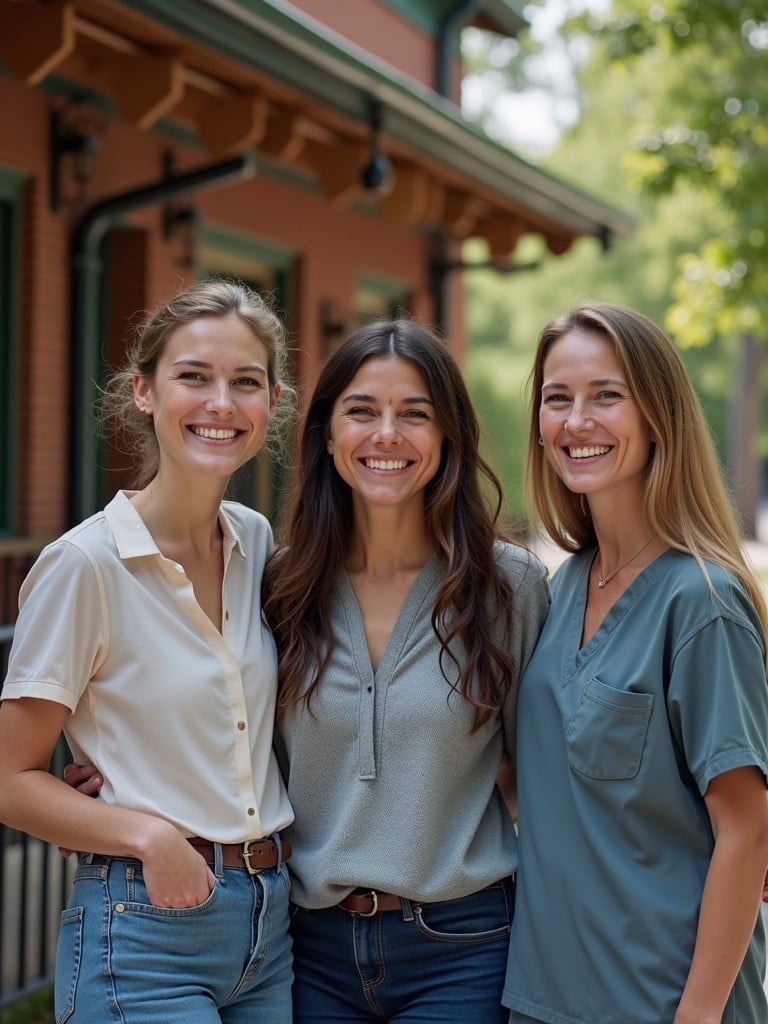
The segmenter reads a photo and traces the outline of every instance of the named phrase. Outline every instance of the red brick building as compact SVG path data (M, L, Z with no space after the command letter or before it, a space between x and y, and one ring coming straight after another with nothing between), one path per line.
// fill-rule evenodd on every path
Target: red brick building
M323 356L348 326L399 307L445 330L460 354L464 347L461 273L454 272L463 239L483 236L495 257L510 258L520 235L538 232L558 254L583 234L604 241L627 226L622 216L523 162L464 121L459 110L459 33L469 23L510 35L522 28L521 4L506 0L0 0L0 543L9 551L30 548L98 508L124 478L117 459L94 433L92 410L98 375L121 355L130 314L152 306L198 274L227 272L274 292L291 330L298 386L310 383ZM265 467L240 485L239 495L270 512L273 474Z
M4 671L21 578L43 542L97 509L125 480L125 460L97 437L92 411L104 367L119 362L132 313L152 307L196 276L228 273L274 293L294 341L296 382L309 386L321 361L346 328L400 307L445 330L460 356L464 348L461 243L469 237L484 237L494 257L510 259L520 235L537 232L557 254L585 234L603 243L627 226L623 217L526 164L464 121L457 103L460 84L459 35L470 24L513 35L524 26L516 0L0 0L0 669ZM0 826L3 919L0 923L0 1007L49 981L60 901L66 888L62 858L41 844L26 845ZM236 496L272 512L277 470L264 462L236 481Z

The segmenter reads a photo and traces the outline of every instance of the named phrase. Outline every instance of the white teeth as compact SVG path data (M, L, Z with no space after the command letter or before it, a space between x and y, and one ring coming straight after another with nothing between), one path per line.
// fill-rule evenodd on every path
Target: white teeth
M192 431L198 436L210 439L223 440L231 439L236 436L237 431L233 429L216 429L200 427L193 427Z
M569 447L569 454L571 458L586 458L604 454L610 451L610 446L589 446L585 447Z
M406 460L388 460L366 459L363 461L367 468L378 470L398 470L405 469L408 464Z

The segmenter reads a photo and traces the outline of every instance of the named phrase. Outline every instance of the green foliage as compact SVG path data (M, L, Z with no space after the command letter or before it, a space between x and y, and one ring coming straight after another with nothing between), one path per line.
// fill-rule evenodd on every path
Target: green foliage
M54 1024L55 1018L53 1008L53 995L52 990L46 989L15 1004L0 1012L0 1024Z
M524 382L529 369L528 360L515 358L503 351L479 347L470 351L467 375L474 402L483 425L483 454L499 476L504 488L506 518L515 521L521 518L523 502L523 473L528 431L524 390Z
M717 233L710 232L684 263L667 323L672 331L682 330L685 344L705 344L718 334L750 332L768 336L768 264L763 256L768 232L768 206L765 202L765 182L768 175L768 74L768 12L764 4L727 0L625 0L615 5L604 25L583 18L572 27L587 29L604 42L609 60L632 71L649 62L670 69L662 78L665 88L652 105L647 127L638 132L627 167L648 196L670 195L682 183L715 200L727 216Z
M690 96L695 71L685 54L676 62L657 52L629 65L607 61L607 41L598 39L579 76L582 117L544 162L547 171L632 214L637 224L629 237L617 239L607 254L590 239L579 240L565 256L553 257L538 238L523 238L513 256L519 262L541 260L539 271L509 277L478 271L465 275L469 295L467 379L493 445L494 460L502 475L511 511L522 511L522 482L527 433L527 411L524 392L538 333L546 320L590 298L631 305L670 329L680 347L722 451L724 444L734 356L733 330L725 331L721 319L715 336L710 328L720 308L722 274L741 274L741 267L725 263L725 247L716 255L707 246L725 243L735 219L715 189L705 190L680 176L671 191L640 189L641 179L632 171L639 154L635 141L648 135L668 95ZM683 289L706 286L716 292L695 314ZM479 262L488 256L477 242L466 247L465 258ZM719 274L694 263L703 253ZM731 319L729 327L746 322ZM696 348L708 339L707 348Z
M469 81L469 88L463 91L462 102L473 118L490 136L516 146L514 120L504 115L505 101L524 90L529 97L534 94L547 101L548 119L564 128L578 118L579 93L575 86L575 78L589 49L577 34L562 31L547 39L546 45L534 33L523 33L515 40L469 27L462 33L461 48L465 86ZM521 146L530 157L535 157L552 145L542 141ZM581 0L559 0L558 6L566 15L580 8ZM537 8L546 9L548 0L530 0L526 5L526 15Z

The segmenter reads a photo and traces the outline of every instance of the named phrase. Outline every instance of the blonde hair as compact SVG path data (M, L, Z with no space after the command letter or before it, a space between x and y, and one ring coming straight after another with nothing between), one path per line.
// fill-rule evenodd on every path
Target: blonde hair
M530 381L530 430L527 457L526 491L532 523L539 522L559 545L569 552L578 552L596 544L596 536L586 498L569 490L551 467L538 441L540 401L544 363L552 346L566 334L578 330L594 332L606 338L612 345L631 392L654 437L647 469L644 510L651 528L669 547L693 555L708 580L705 559L731 572L744 587L768 633L768 616L761 586L745 559L735 514L724 483L712 438L697 396L680 356L666 335L651 321L632 309L603 303L588 303L547 323L540 334Z
M295 406L295 394L287 380L287 346L284 326L263 297L240 282L224 279L211 279L198 282L182 290L145 317L136 330L135 340L128 350L123 365L115 371L101 390L98 413L104 434L114 438L119 447L133 456L136 462L133 486L144 487L156 475L159 462L159 451L152 417L139 411L134 401L133 380L135 373L151 380L173 330L202 317L224 317L235 314L249 327L266 348L268 359L267 373L270 392L278 382L281 386L280 400L270 421L265 447L274 454L281 453L284 439L284 425L292 416Z

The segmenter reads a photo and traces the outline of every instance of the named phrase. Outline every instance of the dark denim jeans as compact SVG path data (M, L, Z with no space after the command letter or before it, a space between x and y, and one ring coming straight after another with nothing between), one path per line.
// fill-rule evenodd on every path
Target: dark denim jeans
M513 882L503 881L464 898L422 905L405 900L402 911L383 911L370 918L353 915L337 907L321 910L293 909L292 925L294 941L294 1024L340 1024L393 1021L415 1024L506 1024L508 1013L501 1004L514 895Z

